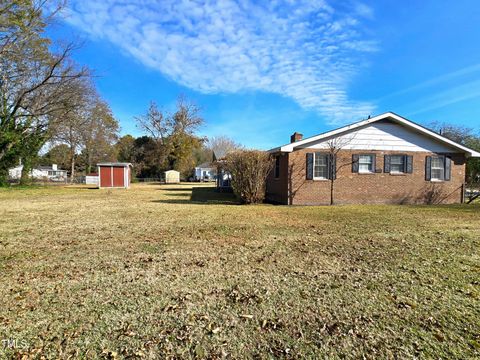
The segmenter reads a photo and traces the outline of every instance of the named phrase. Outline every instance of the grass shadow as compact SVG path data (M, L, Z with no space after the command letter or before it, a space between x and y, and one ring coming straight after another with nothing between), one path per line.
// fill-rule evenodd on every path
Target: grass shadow
M183 192L190 191L191 188L188 186L183 187L185 188L159 188L158 190L173 192Z
M151 201L156 203L179 204L190 204L213 205L236 205L240 204L240 203L233 193L217 192L216 188L210 187L192 187L192 193L190 199L167 199L157 200ZM181 191L177 188L176 190L170 189L164 189L166 190ZM175 194L175 196L181 196L181 194ZM182 189L180 190L184 191L187 189Z

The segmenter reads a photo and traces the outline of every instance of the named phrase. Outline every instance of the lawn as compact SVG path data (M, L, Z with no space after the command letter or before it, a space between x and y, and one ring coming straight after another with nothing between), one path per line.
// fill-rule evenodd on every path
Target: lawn
M346 206L328 207L238 206L230 194L218 194L201 185L181 185L136 184L129 190L101 190L73 187L0 190L0 357L67 358L273 358L474 358L480 355L480 205L436 206Z

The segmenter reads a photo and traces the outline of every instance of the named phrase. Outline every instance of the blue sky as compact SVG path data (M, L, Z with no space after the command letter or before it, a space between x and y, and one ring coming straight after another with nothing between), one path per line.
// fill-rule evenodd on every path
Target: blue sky
M281 0L271 1L227 0L206 2L194 0L122 0L71 0L61 20L49 31L57 38L84 42L74 58L95 70L97 87L121 123L122 134L140 135L133 117L144 113L152 99L167 110L172 109L178 94L184 94L202 107L206 122L200 132L207 136L227 135L246 146L267 149L287 142L294 130L309 136L373 115L390 110L419 123L444 122L480 129L480 7L477 0L440 1L436 0L374 1Z

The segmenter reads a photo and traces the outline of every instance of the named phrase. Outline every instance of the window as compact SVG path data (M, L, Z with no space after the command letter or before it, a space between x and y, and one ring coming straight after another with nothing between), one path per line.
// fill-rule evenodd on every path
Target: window
M436 157L432 157L431 162L431 180L444 180L445 168L445 162L443 157L442 156L438 156Z
M279 178L280 174L280 156L276 156L275 159L275 165L274 176L275 178Z
M374 171L374 166L373 162L374 156L372 155L360 155L359 158L359 173L373 173Z
M326 154L319 153L315 153L314 156L314 179L327 179L328 177L328 159Z
M401 155L391 155L390 158L390 172L393 173L404 173L405 171L405 156Z

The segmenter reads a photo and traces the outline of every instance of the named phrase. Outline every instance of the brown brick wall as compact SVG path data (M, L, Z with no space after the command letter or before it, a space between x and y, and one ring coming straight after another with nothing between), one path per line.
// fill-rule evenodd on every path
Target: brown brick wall
M465 177L465 156L461 154L451 155L452 160L451 180L442 182L425 181L425 157L433 153L374 151L344 151L340 152L337 156L337 179L334 183L334 200L336 204L365 203L460 203L462 198L462 187ZM268 199L286 204L305 205L330 204L330 180L306 180L306 153L315 151L311 149L303 149L284 155L288 160L288 174L281 169L281 175L285 175L277 186L272 183L272 179L268 178L267 187L272 192L266 195ZM404 154L413 156L413 173L397 175L387 173L383 173L384 163L384 157L388 154ZM381 173L369 174L352 173L351 159L353 154L376 154L376 168L381 169Z
M267 179L267 184L266 195L267 201L275 203L284 204L288 204L288 185L287 181L288 177L288 154L280 154L280 174L279 178L274 178L274 170L272 170Z

